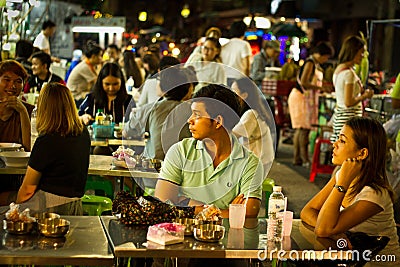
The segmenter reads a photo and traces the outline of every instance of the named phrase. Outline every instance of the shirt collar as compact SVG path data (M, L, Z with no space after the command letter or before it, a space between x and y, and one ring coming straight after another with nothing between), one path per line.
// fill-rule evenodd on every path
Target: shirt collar
M243 158L245 155L244 151L244 147L240 144L237 138L233 134L229 134L231 142L232 144L233 142L233 148L229 157L230 158L230 162L233 160ZM204 142L200 140L197 140L196 147L196 149L202 150L200 149L205 149L204 144Z

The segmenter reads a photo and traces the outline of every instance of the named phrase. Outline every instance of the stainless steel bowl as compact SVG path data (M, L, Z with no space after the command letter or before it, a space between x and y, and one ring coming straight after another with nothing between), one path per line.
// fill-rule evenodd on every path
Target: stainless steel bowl
M184 236L185 235L192 235L195 227L197 223L197 220L192 218L177 218L172 222L178 223L185 226Z
M154 168L155 169L159 172L162 166L162 160L156 159L150 159L151 163Z
M55 219L56 218L60 218L60 215L56 213L44 212L40 213L36 213L32 214L32 217L35 217L37 221L39 221L49 218Z
M68 233L70 225L70 222L67 220L59 218L48 218L38 222L38 229L41 234L47 237L62 237L66 235Z
M205 242L217 242L223 239L224 237L225 231L225 227L220 225L204 224L203 225L199 225L195 226L194 231L194 236L197 240Z
M31 233L34 227L34 223L30 222L15 222L7 220L3 220L3 229L8 233L13 234L17 234L21 235L23 234L27 234Z

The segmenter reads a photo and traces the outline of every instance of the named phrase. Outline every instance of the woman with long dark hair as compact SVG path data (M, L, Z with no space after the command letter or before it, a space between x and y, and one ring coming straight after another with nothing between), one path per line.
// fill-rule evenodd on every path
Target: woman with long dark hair
M125 79L120 67L115 63L109 63L111 62L104 64L93 87L91 92L87 96L79 108L79 115L85 125L87 125L93 122L98 109L103 109L103 112L107 115L112 115L114 123L119 123L123 122L129 104L133 97L127 93L125 85Z
M400 259L400 250L394 217L393 203L394 199L394 194L386 175L386 146L387 140L385 130L377 120L358 116L348 119L340 132L338 140L334 143L332 160L333 164L339 166L323 189L312 199L308 202L301 212L300 217L306 223L315 227L316 236L327 237L348 232L362 232L372 236L386 236L390 238L389 242L380 253L384 255L396 255L396 259ZM398 262L371 262L364 266L398 266Z

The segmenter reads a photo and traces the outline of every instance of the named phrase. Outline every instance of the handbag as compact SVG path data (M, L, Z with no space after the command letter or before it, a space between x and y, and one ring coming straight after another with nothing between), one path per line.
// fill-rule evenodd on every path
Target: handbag
M127 225L152 225L164 222L171 222L177 218L194 218L194 207L179 207L165 203L151 196L134 196L128 192L120 191L117 194L112 204L112 214L120 214L120 222Z

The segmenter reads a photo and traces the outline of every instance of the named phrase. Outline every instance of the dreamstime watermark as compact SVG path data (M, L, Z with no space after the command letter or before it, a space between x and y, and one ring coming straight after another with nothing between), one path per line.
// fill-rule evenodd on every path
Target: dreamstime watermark
M372 261L381 262L396 262L396 255L377 255L373 257L372 251L367 249L362 251L358 250L340 250L346 248L348 244L346 239L338 239L336 244L338 249L333 249L330 247L327 249L318 251L314 250L304 250L300 251L296 250L285 250L276 248L270 249L266 248L258 251L258 259L261 261L277 259L281 261L291 260L292 261L320 261L324 260L341 261L364 261L368 262Z

